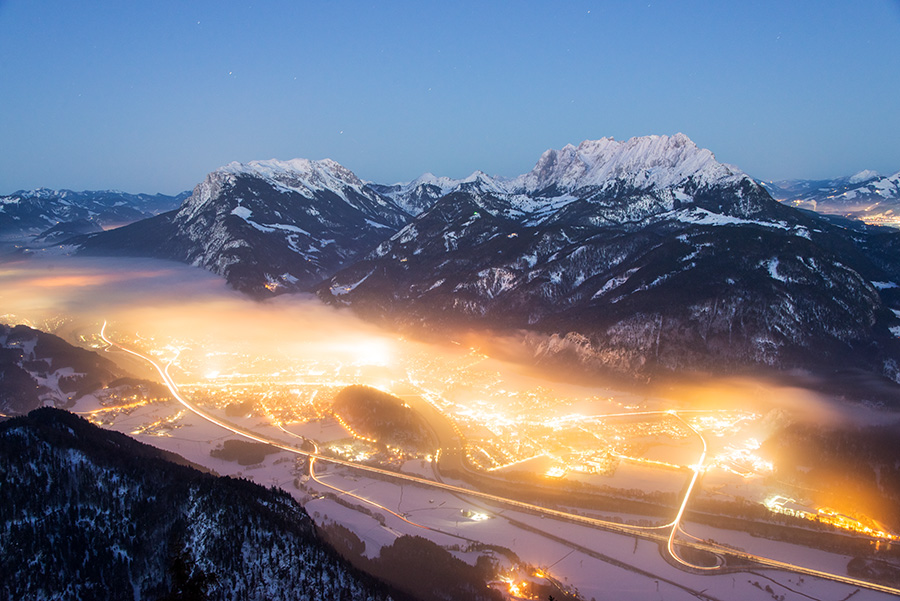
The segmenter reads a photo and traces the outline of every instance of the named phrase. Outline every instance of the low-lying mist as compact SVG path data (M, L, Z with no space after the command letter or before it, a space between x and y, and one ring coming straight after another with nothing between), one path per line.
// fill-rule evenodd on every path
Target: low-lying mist
M475 433L487 426L514 433L518 424L559 422L577 430L584 416L635 414L652 425L668 409L716 410L754 416L743 424L742 436L764 441L763 451L778 465L778 476L800 485L822 488L822 502L842 508L865 499L872 516L897 524L890 506L897 493L880 489L873 479L852 479L873 455L852 441L866 440L867 425L895 423L897 414L858 404L841 403L808 389L763 377L719 378L693 374L661 385L632 387L598 378L575 378L544 365L535 367L516 336L494 337L470 332L444 344L416 341L365 322L349 311L328 307L312 295L286 295L263 301L254 301L228 288L222 279L200 269L173 262L138 259L102 259L44 255L0 263L0 323L24 324L54 333L77 345L102 347L98 334L105 321L108 334L115 340L155 354L163 362L174 361L178 385L253 385L256 394L310 384L334 391L352 383L380 387L389 392L427 395ZM856 496L847 496L830 485L831 477L818 478L806 459L790 462L794 448L827 449L845 440L847 468L833 478L835 482L853 483ZM139 377L158 377L147 365L135 361L122 367ZM122 362L123 353L109 355Z
M378 345L372 346L373 339L392 340L391 336L345 312L335 310L306 295L283 296L264 302L253 301L228 288L223 279L203 270L173 262L143 259L105 259L70 257L40 257L7 262L0 267L0 320L53 331L67 338L74 333L85 334L98 330L105 320L113 330L136 332L143 337L202 340L221 348L241 347L247 352L271 353L275 349L282 353L318 352L325 348L354 348L357 352L378 350Z
M500 344L512 349L498 360L482 357L478 369L502 373L502 387L526 391L541 386L553 389L560 401L594 397L631 397L622 403L651 402L658 406L749 410L765 415L774 411L789 419L832 425L849 420L870 423L884 418L857 406L844 406L812 391L762 378L719 378L691 376L680 382L667 382L666 387L628 389L620 383L572 381L562 374L555 378L545 367L534 369L512 340L469 335L460 342L443 344L415 342L361 320L349 311L330 308L311 295L285 295L264 301L254 301L229 288L221 278L200 269L169 261L127 258L107 259L60 256L29 257L0 262L0 322L25 324L55 333L76 344L97 333L105 320L112 331L181 344L206 345L209 352L237 352L245 356L278 357L280 361L322 359L377 366L404 376L403 366L392 360L401 356L426 355L439 362L443 356L457 360L474 348L495 356Z

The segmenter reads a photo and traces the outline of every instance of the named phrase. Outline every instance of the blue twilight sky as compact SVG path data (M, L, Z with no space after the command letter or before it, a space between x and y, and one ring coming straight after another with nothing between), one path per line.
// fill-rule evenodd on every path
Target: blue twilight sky
M868 168L891 174L900 169L900 0L604 1L415 2L160 0L150 1L0 0L0 193L39 187L172 193L193 187L210 171L228 162L273 158L333 158L366 179L388 183L415 178L425 171L461 178L478 168L495 175L515 176L530 169L543 150L589 139L683 132L722 160L764 179L837 177Z

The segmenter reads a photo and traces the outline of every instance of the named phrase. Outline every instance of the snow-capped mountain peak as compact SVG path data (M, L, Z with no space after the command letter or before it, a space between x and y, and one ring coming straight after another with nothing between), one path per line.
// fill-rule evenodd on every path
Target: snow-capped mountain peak
M484 183L494 187L502 180L491 176L480 170L476 170L471 174L464 178L457 179L444 176L436 176L432 173L428 172L408 183L399 183L394 185L399 192L409 192L423 186L433 186L441 189L442 194L446 194L458 188L463 184L480 183Z
M457 190L466 189L470 190L474 189L484 192L495 194L507 194L508 190L504 179L490 176L481 170L477 170L465 178L459 179L442 176L436 176L429 172L407 183L402 182L392 185L384 185L372 183L368 184L371 189L390 199L405 210L410 215L417 215L431 206L440 198Z
M409 182L400 182L391 186L393 193L389 193L388 196L401 195L407 195L412 192L425 186L436 188L440 190L441 195L448 193L457 187L463 180L442 176L435 176L432 172L427 172L417 178Z
M541 157L532 171L515 179L516 187L526 192L534 192L553 186L560 190L570 191L589 186L603 187L615 181L623 181L637 188L662 188L678 186L690 178L699 184L721 183L743 179L748 176L737 168L718 162L711 151L700 148L684 134L679 133L672 136L656 135L632 138L626 141L617 141L611 137L584 141L576 147L570 144L559 150L548 150Z
M429 185L436 186L442 189L451 190L459 184L460 180L444 176L435 176L432 172L427 172L409 183L398 183L397 185L407 190L415 188L422 185Z
M848 183L851 184L860 184L880 177L880 174L875 171L871 170L864 170L855 174L849 178Z
M270 160L228 164L208 174L178 210L155 221L124 228L111 235L86 238L81 245L85 251L126 247L128 251L180 260L224 276L234 287L259 297L310 286L377 244L383 237L406 224L410 216L388 199L374 191L348 169L332 160L293 159L288 161ZM155 241L161 237L169 242L158 246L143 244L144 240Z
M493 181L493 178L481 170L476 170L471 174L467 177L460 181L465 183L479 181Z
M872 171L871 169L865 169L855 174L850 176L849 183L854 184L861 184L870 180L876 179L882 176L876 171Z
M480 170L477 170L469 176L461 180L455 188L468 188L475 187L482 191L497 194L507 194L511 193L507 179L491 176Z
M507 218L527 217L530 222L539 221L575 199L593 197L622 187L636 191L647 192L659 199L658 207L651 212L671 209L672 199L682 200L693 197L698 188L740 186L745 181L756 187L751 178L738 168L718 162L711 151L699 147L686 135L679 133L671 136L653 135L618 141L610 137L583 141L577 146L568 144L560 149L549 149L543 153L531 171L511 179L486 175L483 171L476 171L464 179L439 178L428 172L414 181L389 186L369 184L371 188L393 200L411 215L418 215L431 206L440 198L456 191L476 194L480 197L495 197L494 201L486 201ZM745 206L742 211L754 212Z
M222 198L224 190L234 187L238 180L260 180L265 186L287 195L295 194L307 199L323 194L332 195L347 204L373 214L388 213L403 213L382 196L373 192L368 185L347 168L332 159L315 160L298 158L289 160L258 160L247 163L233 162L214 170L195 189L192 196L184 203L180 212L183 218L191 219L212 199ZM391 217L397 224L403 219ZM238 201L232 198L232 204ZM229 206L229 211L235 207Z
M238 175L249 175L277 182L293 187L299 184L306 187L317 189L332 187L334 183L358 187L362 187L363 183L354 173L342 165L331 159L315 160L298 158L289 160L281 160L273 159L252 161L248 163L233 162L217 170L217 172Z

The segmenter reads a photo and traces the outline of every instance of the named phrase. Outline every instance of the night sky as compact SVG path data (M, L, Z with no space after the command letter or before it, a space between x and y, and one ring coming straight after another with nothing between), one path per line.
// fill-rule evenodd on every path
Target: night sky
M683 132L725 161L763 179L837 177L870 168L888 175L900 170L900 0L733 2L729 1L377 2L50 1L0 0L0 193L39 187L173 193L191 188L210 171L227 162L274 158L333 158L365 179L386 183L411 180L426 171L460 178L479 168L493 175L514 176L529 170L544 150L589 139Z

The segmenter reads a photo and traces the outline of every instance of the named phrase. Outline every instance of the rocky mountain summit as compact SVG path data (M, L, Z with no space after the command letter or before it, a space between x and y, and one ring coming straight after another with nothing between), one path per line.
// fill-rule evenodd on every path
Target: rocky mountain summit
M81 253L98 255L121 254L171 259L202 267L222 276L235 288L260 298L279 292L306 290L371 248L406 222L408 215L392 201L375 193L346 168L331 160L313 161L299 159L291 161L255 161L247 164L231 163L209 174L177 210L115 230L76 240Z

